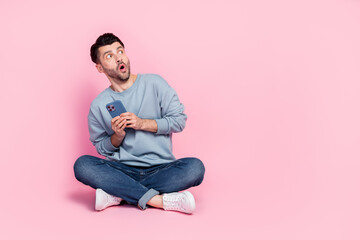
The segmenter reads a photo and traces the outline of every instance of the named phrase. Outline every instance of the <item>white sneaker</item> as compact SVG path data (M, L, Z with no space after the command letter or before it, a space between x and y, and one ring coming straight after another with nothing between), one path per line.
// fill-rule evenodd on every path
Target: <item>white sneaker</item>
M103 189L98 188L97 190L96 188L96 192L95 209L98 211L102 210L110 206L117 205L119 205L122 200L122 199L109 194L102 190Z
M194 212L195 210L195 200L193 196L190 192L186 191L182 192L177 192L165 194L163 194L163 208L166 210L173 210L182 212L190 214Z

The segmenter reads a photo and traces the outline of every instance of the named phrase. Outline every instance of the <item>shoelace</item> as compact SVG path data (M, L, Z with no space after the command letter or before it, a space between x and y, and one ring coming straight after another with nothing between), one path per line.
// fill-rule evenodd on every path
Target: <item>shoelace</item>
M107 194L108 201L115 202L119 202L122 200L120 198L109 194Z
M164 196L164 198L166 205L166 209L172 210L176 210L180 209L184 211L185 211L185 209L182 204L183 201L185 201L185 197L183 196L179 196L179 195L177 196Z

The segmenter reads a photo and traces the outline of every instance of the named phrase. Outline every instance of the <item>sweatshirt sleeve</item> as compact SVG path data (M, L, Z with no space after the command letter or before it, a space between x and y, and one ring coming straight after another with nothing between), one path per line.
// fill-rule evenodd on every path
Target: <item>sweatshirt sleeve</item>
M111 142L110 136L108 134L105 130L104 126L100 123L99 119L100 117L100 113L96 115L96 111L94 111L93 107L91 107L89 112L88 119L88 125L90 137L90 140L95 147L98 153L101 155L105 156L105 157L113 155L113 153L119 149L119 148L114 147Z
M161 119L155 119L156 123L157 121L158 129L157 134L168 134L176 132L181 132L185 127L187 116L184 112L184 105L180 101L176 92L163 78L159 77L159 80L154 83L156 90L161 112Z

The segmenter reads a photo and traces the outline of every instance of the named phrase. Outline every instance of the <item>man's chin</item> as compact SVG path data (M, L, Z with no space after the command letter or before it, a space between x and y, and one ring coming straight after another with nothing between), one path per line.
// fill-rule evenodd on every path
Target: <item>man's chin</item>
M120 81L125 82L129 80L131 73L130 75L130 71L129 73L119 74L117 75L116 79Z
M128 76L124 77L120 77L119 80L125 82L129 80L130 78L130 73Z

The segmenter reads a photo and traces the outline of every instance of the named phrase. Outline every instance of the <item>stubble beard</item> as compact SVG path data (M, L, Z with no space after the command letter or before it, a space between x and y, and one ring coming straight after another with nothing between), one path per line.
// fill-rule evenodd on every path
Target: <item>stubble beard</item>
M129 80L131 74L130 67L130 62L129 60L127 64L123 63L126 65L127 71L128 72L124 73L119 72L119 66L121 63L118 64L116 69L108 69L103 67L105 73L111 78L115 80L122 81L120 82L125 82Z

